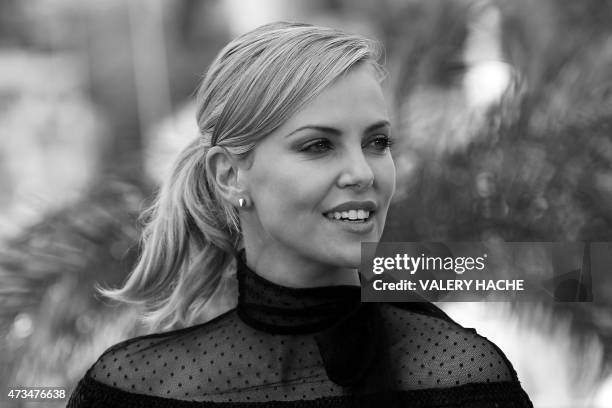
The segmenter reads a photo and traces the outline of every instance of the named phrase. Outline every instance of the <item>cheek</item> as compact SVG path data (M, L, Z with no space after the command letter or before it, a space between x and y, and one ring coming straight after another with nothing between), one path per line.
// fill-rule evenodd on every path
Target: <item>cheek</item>
M389 200L393 194L395 190L395 186L396 174L395 166L393 160L390 155L383 160L377 161L374 166L375 178L378 182L379 189Z
M275 163L275 170L260 171L253 179L252 188L262 211L260 218L268 220L273 214L276 220L290 218L294 219L309 215L319 210L319 203L323 200L329 184L320 168L302 165L293 161Z

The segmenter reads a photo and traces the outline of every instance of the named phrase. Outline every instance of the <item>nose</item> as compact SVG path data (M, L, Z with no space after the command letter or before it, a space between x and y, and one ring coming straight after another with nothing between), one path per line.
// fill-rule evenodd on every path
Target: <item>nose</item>
M366 189L372 186L374 181L374 173L361 148L360 147L353 152L349 152L343 160L342 171L338 180L338 186L342 188L347 187L351 187L360 190Z

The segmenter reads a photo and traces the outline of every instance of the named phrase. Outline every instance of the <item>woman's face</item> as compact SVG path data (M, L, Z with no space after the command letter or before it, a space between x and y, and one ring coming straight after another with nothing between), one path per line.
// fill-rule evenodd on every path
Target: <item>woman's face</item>
M254 150L250 167L239 172L240 182L245 185L253 205L247 210L240 213L248 257L250 248L258 258L266 257L293 265L320 271L335 268L356 268L360 262L360 242L378 242L382 233L388 208L395 186L395 168L389 149L389 119L381 87L371 67L365 65L356 67L325 90L293 116L283 125L260 142Z

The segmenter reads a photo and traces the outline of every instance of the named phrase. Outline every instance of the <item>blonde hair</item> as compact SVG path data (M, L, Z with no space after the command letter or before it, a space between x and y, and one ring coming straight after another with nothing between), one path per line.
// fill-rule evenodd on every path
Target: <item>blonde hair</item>
M325 88L357 64L370 62L381 75L382 69L377 62L382 52L377 42L333 29L298 23L273 23L258 28L233 40L219 54L209 68L197 92L197 121L201 134L183 150L174 164L169 178L161 187L155 202L144 214L146 226L143 232L141 257L122 288L112 290L97 288L102 294L115 300L145 307L144 321L151 328L170 328L188 325L201 319L207 302L219 287L223 272L231 267L241 241L240 227L236 207L218 196L216 183L206 171L205 158L211 146L221 146L238 159L245 159L261 139L272 132Z

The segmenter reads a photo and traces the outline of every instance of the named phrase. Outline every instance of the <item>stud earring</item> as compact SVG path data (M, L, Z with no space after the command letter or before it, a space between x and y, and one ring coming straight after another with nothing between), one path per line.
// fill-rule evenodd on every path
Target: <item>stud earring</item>
M238 201L238 203L240 208L244 208L246 205L246 200L244 198L240 198Z

